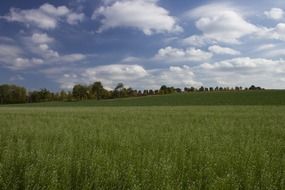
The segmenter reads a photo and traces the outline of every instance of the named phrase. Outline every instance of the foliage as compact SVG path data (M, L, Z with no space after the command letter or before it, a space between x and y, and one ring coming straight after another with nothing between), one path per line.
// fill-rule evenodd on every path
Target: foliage
M39 91L34 91L30 92L29 97L29 102L43 102L52 101L54 98L54 94L49 91L46 89L42 89Z
M27 93L25 88L16 86L17 85L0 85L0 104L9 104L22 103L26 102L26 93Z
M97 100L99 100L103 97L104 93L105 88L104 90L102 83L98 81L94 83L91 87L92 92L96 97Z
M72 93L73 97L79 100L83 100L88 98L89 92L89 90L87 86L82 85L78 84L79 85L75 85L73 88Z
M208 88L203 86L197 89L193 87L189 88L185 87L183 92L181 88L167 87L166 85L162 85L159 90L147 89L143 90L143 91L130 88L125 88L124 83L119 83L113 90L109 91L105 89L100 81L97 81L90 85L86 85L78 84L74 85L72 92L68 91L66 92L62 90L59 92L54 93L46 89L42 89L39 91L30 91L26 97L26 88L20 87L13 85L4 85L0 86L0 104L19 103L23 103L27 102L32 103L36 102L59 101L66 101L70 102L74 101L95 99L99 100L104 99L134 97L148 96L181 93L197 92L230 91L242 91L243 89L242 87L228 88L216 87L215 89L212 87ZM244 88L244 92L245 91L258 91L265 90L260 87L256 87L253 85L249 88ZM20 100L15 100L18 98Z

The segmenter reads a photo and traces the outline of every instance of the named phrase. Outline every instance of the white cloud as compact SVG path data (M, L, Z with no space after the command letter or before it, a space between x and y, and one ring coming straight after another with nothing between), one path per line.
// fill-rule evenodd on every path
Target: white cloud
M255 33L257 38L266 39L272 39L276 40L285 41L285 23L278 23L275 27L271 28L263 27L259 28L259 30Z
M41 44L38 46L38 50L40 51L37 51L39 55L40 55L46 59L55 58L59 57L59 53L58 52L51 49L50 48L48 44Z
M69 54L61 56L57 62L68 62L66 63L71 62L76 62L81 61L85 59L86 59L86 55L78 53L74 53L76 54Z
M163 85L178 87L182 88L185 87L193 86L197 87L203 85L202 83L195 80L195 75L191 68L189 66L185 65L181 66L171 66L167 69L162 69L152 72L153 77L153 81L155 81L155 85L153 85L154 88L158 88L159 86L165 84Z
M200 72L199 76L208 81L211 81L218 85L227 86L248 86L253 84L261 86L267 88L285 88L284 82L281 82L281 79L284 78L285 70L285 60L281 59L277 60L258 58L240 57L232 59L226 60L213 63L205 63L195 69Z
M215 54L226 55L238 55L242 54L238 51L230 48L218 46L219 45L213 45L215 46L211 46L207 49L211 52Z
M23 53L21 49L13 45L1 44L0 45L0 60L4 58L10 57L15 58L22 54Z
M213 57L212 53L203 51L203 50L198 49L194 48L182 49L174 48L170 46L168 46L168 47L160 49L155 57L160 60L163 60L169 62L185 62L189 61L196 62L207 61Z
M169 15L169 12L165 9L157 5L156 1L152 0L139 0L135 1L131 0L127 0L123 1L118 1L110 5L103 6L94 11L92 18L94 19L101 18L102 25L98 32L101 32L110 28L123 27L131 27L136 28L142 31L147 35L150 35L154 33L177 32L184 31L177 23L175 18Z
M183 66L170 66L169 68L159 69L153 69L147 70L141 66L136 64L117 64L113 65L98 66L91 68L69 71L64 69L60 72L49 71L46 73L51 75L56 74L55 79L61 86L62 88L66 88L68 89L72 88L74 84L82 83L83 84L90 84L96 81L101 81L107 89L113 89L119 82L123 82L127 87L132 87L136 89L158 89L162 85L173 86L182 88L186 86L199 86L203 84L196 81L195 76L190 67L185 65ZM63 72L66 74L59 74Z
M70 13L70 11L66 6L62 6L56 7L50 4L46 3L47 4L44 4L39 8L41 11L46 13L50 15L59 16L64 16Z
M38 63L39 60L37 58L33 58L30 60L31 59L22 58L24 54L24 52L18 47L13 45L1 44L0 47L0 66L8 68L12 70L19 70L24 69L31 66L33 62L34 63Z
M137 62L135 63L142 61L142 59L138 57L136 57L130 56L125 58L120 62L125 63L126 63Z
M61 77L62 75L63 74L59 74L58 79L56 76L56 79L60 84L62 88L72 88L74 84L80 83L87 84L93 83L95 81L100 81L108 88L113 88L117 83L122 82L127 85L131 84L130 83L130 82L134 82L148 75L147 71L141 66L137 65L130 65L120 64L118 65L109 65L99 66L91 68L81 69L78 73L78 70L70 71L69 73L65 73L65 77Z
M54 39L50 37L45 33L34 33L32 36L32 41L37 44L42 44L51 43L55 40Z
M45 33L35 33L31 36L33 37L24 38L25 40L25 45L26 45L25 49L29 50L32 53L40 57L44 60L46 64L50 64L50 65L54 64L71 63L78 62L84 60L87 56L83 54L79 53L67 54L62 54L55 50L52 46L54 46L53 42L55 42L55 39L49 36Z
M259 45L261 46L257 47L256 51L263 51L272 49L276 47L276 45L272 44L262 44L264 45Z
M28 37L24 37L18 42L8 40L4 40L0 47L0 66L14 70L22 70L34 68L39 68L43 65L48 66L52 66L57 64L61 64L70 63L80 62L86 59L86 55L80 53L66 54L61 54L50 47L56 39L52 38L45 33L34 33L33 35Z
M207 44L214 43L215 43L214 41L204 36L200 35L193 35L191 36L186 38L182 40L182 43L189 46L194 46L201 47Z
M7 16L6 17L7 20L13 22L19 22L24 23L29 26L30 25L34 25L40 28L45 29L52 29L56 28L57 24L57 22L56 18L50 16L38 10L21 10L13 8L11 9L10 10L10 14Z
M257 27L245 20L238 10L234 7L220 4L211 4L202 6L190 11L188 14L191 18L199 19L196 22L196 27L201 31L202 31L204 36L210 39L222 42L229 43L239 43L239 39L242 37L252 33L256 31Z
M77 14L79 13L72 13L67 16L67 21L70 25L74 25L79 23L83 21L85 17L86 16L82 13Z
M255 70L255 71L259 70L264 72L273 71L277 71L281 66L281 68L285 68L285 61L283 60L278 60L278 61L267 59L257 58L253 59L248 57L241 57L232 59L228 60L225 60L211 64L205 63L201 65L202 68L209 69L219 69L228 70L228 69L232 70L237 69L241 69L245 71L243 72L248 72L251 70Z
M59 21L63 19L64 18L70 24L75 24L83 20L84 16L83 12L79 14L73 12L65 6L62 6L56 7L48 3L45 3L37 9L22 10L20 9L12 8L10 9L10 13L8 15L4 16L5 19L12 22L18 22L26 24L28 26L32 25L38 27L42 29L53 29L57 27Z
M44 63L45 62L41 59L37 58L31 58L31 59L19 57L14 60L13 69L17 70L24 69L40 65Z
M21 70L33 67L38 66L44 63L45 62L41 59L37 57L27 58L25 56L25 52L20 48L14 45L11 45L4 44L0 45L0 66L8 68L12 70Z
M280 58L284 58L285 56L285 49L283 48L280 49L280 48L276 49L272 49L268 50L267 51L263 53L263 56L270 58L276 58L274 59Z
M92 78L93 76L95 80L96 78L96 76L101 77L106 76L111 77L111 79L119 82L120 80L123 81L130 79L136 79L141 78L147 76L147 72L142 66L136 65L108 65L104 66L99 66L95 68L87 69L84 74L85 75L92 80Z
M283 18L284 16L284 11L282 9L278 8L273 8L268 11L265 11L264 14L269 18L275 20L279 20Z

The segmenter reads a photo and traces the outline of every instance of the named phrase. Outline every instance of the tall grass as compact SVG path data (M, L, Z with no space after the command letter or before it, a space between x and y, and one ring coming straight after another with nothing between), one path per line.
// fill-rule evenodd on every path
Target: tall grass
M235 107L225 106L213 107L146 107L142 108L134 107L100 108L0 108L0 189L115 189L258 189L285 189L285 107Z

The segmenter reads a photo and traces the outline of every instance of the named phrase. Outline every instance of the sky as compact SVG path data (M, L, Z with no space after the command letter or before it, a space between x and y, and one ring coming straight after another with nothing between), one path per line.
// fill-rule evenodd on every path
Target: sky
M43 88L47 88L54 91L62 89L69 90L76 84L90 84L96 81L101 81L106 89L112 89L120 82L124 83L126 87L132 87L138 89L156 89L163 85L179 87L220 86L241 86L246 87L253 85L271 89L285 89L285 7L284 0L276 0L272 1L264 0L229 0L225 1L215 0L99 0L59 0L55 1L39 0L1 0L0 13L0 84L9 83L24 86L31 90Z

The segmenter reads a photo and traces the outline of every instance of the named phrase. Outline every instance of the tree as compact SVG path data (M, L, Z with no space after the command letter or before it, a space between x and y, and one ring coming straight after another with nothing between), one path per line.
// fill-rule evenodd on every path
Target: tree
M195 87L191 87L190 90L190 92L193 92L197 90Z
M51 101L52 100L52 96L53 96L51 92L46 89L41 89L39 92L40 97L40 101Z
M113 96L114 98L121 97L126 97L128 96L128 92L126 88L124 88L124 84L122 83L118 83L113 92Z
M262 88L261 87L257 87L253 85L252 84L249 88L249 90L262 90Z
M143 92L143 96L147 96L149 92L147 91L149 90L144 90Z
M174 90L178 93L181 93L183 91L179 88L177 88Z
M127 96L129 97L133 97L137 96L137 91L132 89L133 88L129 88L125 91L127 91Z
M65 101L67 98L67 93L63 90L61 90L59 94L59 99L63 101Z
M83 85L77 84L79 85L75 85L73 88L72 93L73 97L77 99L78 100L80 100L87 99L88 95L88 87L87 87Z
M104 91L103 93L104 89L104 88L101 82L99 81L98 81L94 83L93 84L91 87L92 94L95 95L97 100L100 100L102 98Z
M124 88L124 84L122 83L118 83L114 90L116 91L120 91Z
M159 91L161 95L162 94L167 94L172 93L176 90L172 87L167 87L166 85L162 85Z
M25 103L27 99L27 93L25 88L14 85L3 84L5 85L0 85L0 103L3 104L23 103Z

